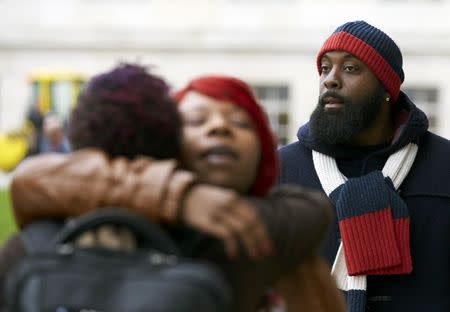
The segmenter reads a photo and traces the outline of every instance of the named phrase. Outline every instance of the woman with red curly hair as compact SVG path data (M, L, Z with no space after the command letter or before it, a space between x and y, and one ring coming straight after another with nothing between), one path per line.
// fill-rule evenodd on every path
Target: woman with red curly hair
M215 185L219 185L235 189L243 193L247 193L258 196L266 195L275 182L277 175L277 161L275 140L264 113L247 85L236 78L223 76L205 76L193 80L183 89L176 93L174 97L178 104L183 122L183 145L182 161L186 168L197 173L198 177ZM197 152L201 153L200 158L195 158ZM211 128L207 128L209 122L213 123ZM241 143L241 139L247 141ZM235 167L235 163L241 165ZM246 171L247 175L243 175Z
M80 150L70 155L51 155L39 156L26 162L18 169L12 184L12 199L18 223L23 226L39 218L74 216L104 206L122 206L141 214L151 221L171 225L168 229L177 240L186 255L211 260L223 270L234 291L237 311L254 311L264 291L282 277L291 274L296 277L297 265L311 256L324 235L329 223L330 204L322 195L294 187L280 187L269 193L277 173L277 162L273 137L263 113L246 84L236 78L215 76L197 78L175 95L184 129L180 135L179 118L168 94L165 83L135 66L125 66L96 77L87 85L72 116L70 137L73 147ZM286 294L290 311L310 308L306 301L297 307L290 298L303 297L297 291L299 286L286 280L280 289ZM320 291L333 291L326 282L324 266L318 266L307 274L316 274L315 286L325 286ZM316 300L315 311L338 311L339 302ZM89 233L87 240L104 246L114 244L101 239L105 236L100 231L96 233ZM120 235L110 229L111 236L120 248ZM164 159L159 161L140 157L141 155ZM179 158L182 167L178 167L174 158Z

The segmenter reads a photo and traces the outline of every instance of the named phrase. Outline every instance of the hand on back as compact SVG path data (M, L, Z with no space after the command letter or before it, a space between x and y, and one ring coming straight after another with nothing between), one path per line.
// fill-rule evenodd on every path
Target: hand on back
M137 241L136 237L133 232L129 229L125 227L106 224L101 226L97 229L88 231L82 234L76 238L75 243L78 246L83 248L96 247L104 248L108 249L124 251L131 251L136 249L137 245Z
M237 192L213 186L200 184L193 187L186 196L182 207L181 218L184 223L213 236L223 241L226 252L229 257L233 258L237 256L239 251L239 245L242 244L246 252L251 258L256 259L269 254L272 252L272 244L269 238L264 224L253 206L238 196Z

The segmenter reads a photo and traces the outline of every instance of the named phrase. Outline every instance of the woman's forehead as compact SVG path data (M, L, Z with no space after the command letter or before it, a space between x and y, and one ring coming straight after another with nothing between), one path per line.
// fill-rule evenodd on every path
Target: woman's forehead
M246 110L241 107L237 104L231 101L216 99L196 91L188 91L180 102L179 108L180 112L188 112L194 110L209 110L207 109L219 110L223 112L227 112L240 111L246 112Z

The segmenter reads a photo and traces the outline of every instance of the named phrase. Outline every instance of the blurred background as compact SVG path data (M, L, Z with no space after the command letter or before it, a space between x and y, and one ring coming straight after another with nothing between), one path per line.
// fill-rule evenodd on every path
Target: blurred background
M155 72L165 77L175 89L197 75L215 73L230 74L245 80L251 85L264 106L281 145L295 141L297 128L307 120L317 101L318 91L318 77L315 65L315 55L326 37L338 26L347 21L363 19L386 32L395 40L403 52L405 79L402 89L428 114L432 130L444 137L450 138L450 85L450 0L181 0L0 0L0 172L0 227L0 242L3 233L12 227L10 212L2 208L8 205L7 192L8 174L30 150L30 138L43 124L43 116L52 111L60 117L62 129L82 83L93 74L110 69L120 61L135 62L153 66Z

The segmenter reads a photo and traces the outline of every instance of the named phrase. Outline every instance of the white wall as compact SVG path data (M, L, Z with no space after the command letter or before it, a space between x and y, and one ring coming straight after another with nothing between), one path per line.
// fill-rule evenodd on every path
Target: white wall
M364 19L390 34L403 50L406 84L436 85L440 87L442 103L439 108L442 116L437 131L450 139L450 124L444 118L450 115L450 81L445 77L450 71L450 19L446 16L450 9L450 1L403 0L343 0L339 1L293 0L130 0L126 1L108 0L2 0L0 5L0 130L19 126L27 104L29 90L26 79L27 75L36 69L73 70L90 75L110 68L120 60L125 60L158 65L157 71L166 77L177 87L195 75L214 72L232 74L252 82L287 82L291 88L290 115L290 137L294 140L297 127L306 121L317 100L317 74L315 68L315 54L323 40L339 25L348 20Z

